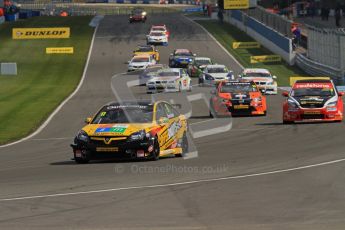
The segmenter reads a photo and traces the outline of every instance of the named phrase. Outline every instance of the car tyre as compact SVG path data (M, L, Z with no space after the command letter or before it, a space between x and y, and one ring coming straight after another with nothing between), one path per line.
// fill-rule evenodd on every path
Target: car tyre
M154 142L154 146L153 144L154 149L153 151L153 155L151 159L152 161L156 161L159 160L160 148L158 140L158 137L155 137Z
M83 155L83 157L76 157L75 152L74 155L74 159L77 164L85 164L89 163L90 159L90 153L88 151L84 150L86 152Z

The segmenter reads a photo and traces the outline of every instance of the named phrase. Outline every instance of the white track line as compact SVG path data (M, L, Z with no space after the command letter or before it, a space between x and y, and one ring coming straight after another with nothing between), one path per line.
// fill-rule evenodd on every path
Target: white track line
M193 20L183 15L186 19L190 21L199 27L207 33L218 45L222 48L224 52L228 54L228 56L230 56L237 64L239 66L243 69L244 69L244 66L229 52L215 37L205 28L204 27Z
M96 190L85 191L79 192L61 193L42 195L25 196L21 197L5 198L0 198L0 202L11 201L26 200L43 198L56 197L60 197L76 195L91 194L112 192L129 190L150 189L154 189L159 188L180 186L185 185L205 183L221 181L240 179L250 178L269 175L278 174L289 172L297 171L323 166L344 162L345 158L337 160L331 161L315 164L309 165L280 170L271 171L244 175L224 177L209 179L197 180L181 182L162 184L140 186L124 187L108 189Z
M91 55L94 43L95 37L98 27L99 26L97 26L94 31L91 43L89 49L87 60L84 69L82 77L77 87L72 94L69 95L53 112L41 126L34 132L26 137L23 138L17 141L9 143L4 145L0 145L0 148L3 148L18 144L31 138L35 136L41 132L50 122L53 118L62 108L70 99L74 97L81 87L85 79L87 70L88 68L89 62Z

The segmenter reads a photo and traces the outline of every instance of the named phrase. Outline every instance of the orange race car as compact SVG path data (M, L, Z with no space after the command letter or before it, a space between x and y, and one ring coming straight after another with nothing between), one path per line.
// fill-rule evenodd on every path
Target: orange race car
M210 116L213 117L223 116L238 115L261 115L265 116L267 111L266 98L260 91L257 86L253 81L249 82L243 81L223 81L218 84L215 90L211 92L213 95L210 100Z

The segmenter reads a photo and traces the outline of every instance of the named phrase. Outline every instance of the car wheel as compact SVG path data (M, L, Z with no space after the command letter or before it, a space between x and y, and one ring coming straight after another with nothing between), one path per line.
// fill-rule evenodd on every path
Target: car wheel
M182 157L186 154L188 153L189 148L188 139L186 134L185 132L182 138L181 149L182 147L182 154L177 154L174 156L178 157Z
M154 148L151 159L152 161L156 161L159 160L160 149L158 139L158 137L155 137L153 148L154 146Z
M82 157L76 157L76 155L74 152L74 159L77 164L85 164L89 162L90 160L90 153L86 150L82 150Z

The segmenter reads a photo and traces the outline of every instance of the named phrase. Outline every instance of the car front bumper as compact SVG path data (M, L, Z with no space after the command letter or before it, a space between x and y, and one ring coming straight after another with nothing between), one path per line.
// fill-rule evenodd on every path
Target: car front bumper
M147 88L147 93L152 93L169 92L178 92L179 90L179 88L175 85L148 85Z
M70 145L72 146L73 152L76 157L83 157L82 154L88 154L89 159L101 159L105 158L124 159L139 159L152 158L154 151L153 152L154 138L146 138L146 140L138 141L133 141L129 142L125 141L114 141L110 144L106 144L101 141L95 141L91 140L87 143L78 141Z
M284 110L283 115L283 120L285 121L298 122L303 122L324 121L342 121L343 119L343 112L337 109L334 109L334 111L330 111L326 108L316 109L307 109L297 108L299 109L294 109Z
M258 89L263 93L265 94L276 95L277 93L277 86L275 85L258 85Z

